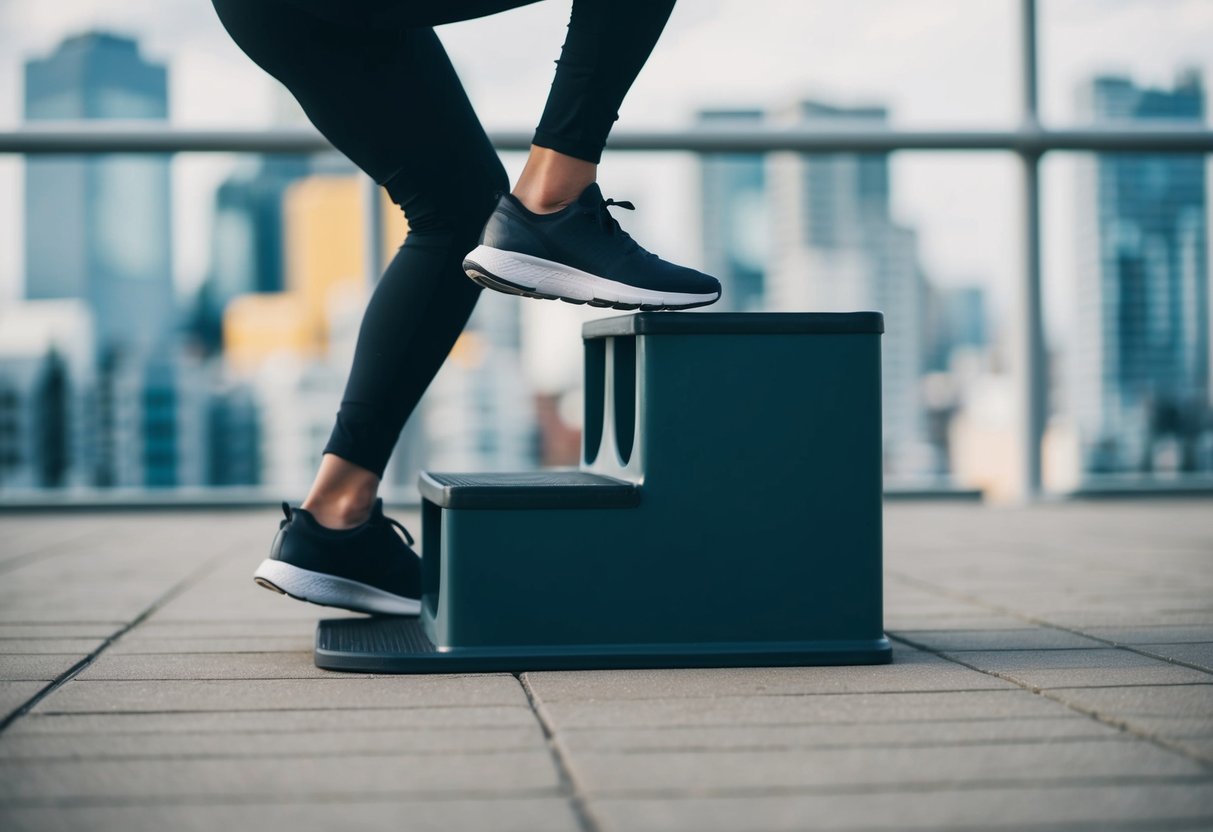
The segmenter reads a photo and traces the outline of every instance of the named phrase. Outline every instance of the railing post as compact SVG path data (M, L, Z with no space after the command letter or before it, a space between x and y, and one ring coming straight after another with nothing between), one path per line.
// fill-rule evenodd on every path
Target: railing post
M1040 149L1024 146L1018 152L1021 168L1023 271L1019 296L1017 329L1017 382L1020 406L1020 463L1023 501L1033 501L1042 495L1042 451L1047 411L1048 377L1041 284ZM1022 130L1039 129L1036 26L1036 0L1021 0L1021 10Z

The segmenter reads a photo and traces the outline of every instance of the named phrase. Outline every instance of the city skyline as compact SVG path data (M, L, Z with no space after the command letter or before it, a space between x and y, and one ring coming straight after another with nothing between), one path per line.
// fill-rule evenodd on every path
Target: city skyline
M728 242L733 250L749 249L734 263L750 260L749 272L735 277L749 283L744 308L784 310L878 308L884 310L887 319L885 376L886 436L893 471L904 473L947 470L915 448L926 445L928 430L922 384L929 363L935 362L934 372L948 373L948 348L925 335L928 307L936 298L934 275L921 264L918 227L896 216L892 157L887 154L847 154L797 157L779 153L762 162L757 180L753 170L717 189L712 182L726 167L712 167L723 160L735 166L744 159L703 157L701 171L704 196L714 194L700 217L704 258L711 259L722 230L732 230L737 218L713 219L712 205L737 200L769 220L756 222L750 230L765 228L776 246L769 252L747 232ZM183 364L172 356L175 350L112 366L101 360L102 381L98 387L103 414L102 424L124 419L140 424L147 432L141 451L117 433L103 442L102 456L142 459L130 472L103 475L98 482L155 485L172 485L212 476L217 464L205 452L210 440L197 438L248 413L249 403L238 388L225 388L212 399L192 399L205 387L209 397L215 387L215 371L189 361ZM329 290L320 288L336 277L348 278L362 290L365 270L356 264L332 265L320 249L308 254L296 245L282 244L275 263L273 236L288 236L270 216L288 216L297 200L286 196L303 185L321 180L309 162L278 173L263 165L252 173L231 175L216 189L212 212L225 220L212 223L211 261L207 274L221 316L228 300L273 296L265 293L287 280L305 281L291 289L309 327L330 327ZM496 465L489 461L497 453L514 468L536 460L540 443L527 435L535 414L521 420L516 416L538 405L510 395L535 383L533 376L524 382L521 348L525 345L522 310L514 299L494 299L505 303L485 303L474 319L471 332L486 342L481 348L466 347L461 377L457 360L448 380L440 378L435 388L451 400L437 407L445 415L432 423L442 430L426 437L438 458L450 458L457 467ZM60 253L53 247L41 247L47 235L31 232L28 297L84 297L89 303L102 357L114 333L128 334L148 325L175 327L173 279L168 263L173 239L171 234L151 235L154 254L130 261L159 263L151 285L145 275L143 286L161 286L167 314L142 314L131 308L132 324L124 324L108 310L124 308L111 302L137 274L137 269L116 276L112 289L94 290L91 285L107 286L106 267L83 265L77 270L44 267L42 251ZM101 117L134 113L162 119L169 109L163 69L140 60L136 43L105 33L69 37L47 57L31 59L27 85L27 106L32 118L40 115L39 102L47 97L42 67L71 66L75 49L88 48L88 55L122 54L118 64L127 67L123 82L106 82L104 71L58 73L81 90L82 102L113 100L131 102L130 92L112 96L108 84L118 90L138 90L151 84L152 99L129 110L108 111L79 105L77 110ZM770 117L774 123L799 123L827 127L846 122L885 124L890 111L882 105L850 106L802 98L764 113L759 110L731 111L734 118ZM144 203L169 205L167 161L143 160L156 167L161 184L150 187L125 193L125 203L136 217L147 213ZM359 252L357 222L351 209L359 205L352 166L341 164L329 172L352 200L339 217L353 222L345 235L351 249ZM329 406L317 397L318 407L335 407L337 387L345 368L336 360L320 386L301 375L299 384L334 400ZM1198 223L1194 230L1202 253L1206 248L1208 214L1203 182L1199 187L1199 199L1186 216ZM1148 99L1168 96L1167 90L1136 86L1127 79L1105 76L1092 82L1097 88L1121 85ZM30 163L30 198L63 190L39 185L43 159ZM1207 258L1202 255L1193 260L1196 271L1184 280L1201 282L1203 293L1190 296L1208 298ZM331 359L326 341L315 352L309 347L290 347L286 350L297 349L303 359ZM64 229L82 240L97 221L84 218ZM1120 112L1105 107L1097 116L1150 117L1149 112L1130 109ZM1204 310L1203 328L1190 337L1208 346L1208 310ZM1203 89L1195 82L1199 104L1185 116L1199 118L1203 113ZM224 261L224 255L235 245L247 263ZM300 278L301 269L329 270L323 278ZM65 277L83 281L74 294L70 286L57 286ZM470 420L460 430L450 413L468 414ZM278 483L300 479L303 468L288 476L271 478ZM497 423L512 425L514 439L506 440ZM88 159L76 165L102 167L109 159ZM984 347L996 346L983 319ZM1101 231L1115 220L1102 213L1096 226ZM1204 391L1209 390L1207 355L1203 363ZM126 397L140 400L142 409L130 410ZM305 439L315 444L317 429L308 427ZM58 364L47 364L51 388ZM136 339L144 349L155 345L155 339ZM388 245L402 235L398 228L389 234ZM1194 170L1203 170L1207 161L1197 157ZM36 199L28 209L30 216L38 216ZM766 260L760 274L754 271L754 262ZM483 429L476 426L481 410L486 417ZM204 452L187 452L201 441ZM42 221L29 228L48 228L52 224ZM943 358L928 356L930 350L943 351ZM931 429L933 443L941 442L937 430ZM389 206L389 214L400 221L399 213ZM705 118L728 113L706 111ZM82 197L73 201L88 205L91 199ZM534 393L553 392L539 385ZM339 326L349 331L352 318ZM263 427L249 434L267 435ZM157 212L167 221L168 209ZM226 363L239 354L229 351ZM260 187L263 196L250 198ZM293 257L296 266L282 265ZM988 307L983 293L980 308ZM331 221L316 227L331 228Z

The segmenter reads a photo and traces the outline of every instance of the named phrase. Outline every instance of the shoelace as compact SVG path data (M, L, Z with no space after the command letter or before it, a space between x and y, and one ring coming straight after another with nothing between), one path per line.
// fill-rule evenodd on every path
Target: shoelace
M631 244L628 250L633 250L639 246L630 236L627 232L622 229L618 222L610 213L608 209L613 206L623 208L627 210L635 210L634 203L625 200L621 201L608 198L602 201L597 217L602 228L608 235L622 234L626 242Z
M413 537L403 524L393 518L382 515L384 520L396 528L403 536L409 546L413 546L415 542ZM280 530L291 522L293 516L293 512L288 502L284 501L281 504L285 519L280 522Z
M384 519L402 533L408 545L413 546L415 541L411 534L408 531L401 523L393 518L388 517L384 514Z

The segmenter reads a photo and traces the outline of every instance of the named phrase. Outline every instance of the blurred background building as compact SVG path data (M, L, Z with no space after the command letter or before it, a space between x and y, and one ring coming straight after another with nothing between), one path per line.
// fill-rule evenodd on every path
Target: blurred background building
M72 400L89 402L72 415L74 430L84 437L79 459L88 470L71 478L101 486L156 486L177 484L185 474L180 468L190 454L183 445L190 416L184 410L193 392L179 387L178 371L184 361L174 337L177 314L172 276L170 171L168 157L113 156L27 159L25 190L25 297L32 303L53 299L81 299L90 315L95 364L88 376L65 377L62 383ZM168 119L167 67L144 60L134 39L94 32L65 39L50 56L27 62L24 87L25 119L34 122L68 119ZM47 485L67 484L65 477L55 475Z
M723 311L758 311L766 307L766 275L772 244L765 158L758 154L706 154L700 158L702 199L701 203L704 270L721 280L722 298L712 307ZM765 115L761 109L701 111L698 123L708 126L762 125Z
M1213 469L1213 413L1210 408L1210 315L1207 190L1204 158L1200 155L1107 154L1084 160L1079 197L1077 340L1073 355L1074 418L1080 434L1083 469L1093 475L1127 472L1166 473ZM1204 120L1205 94L1199 75L1190 71L1181 75L1171 89L1146 88L1124 77L1099 77L1084 91L1083 102L1093 121L1111 124L1166 121L1198 125Z

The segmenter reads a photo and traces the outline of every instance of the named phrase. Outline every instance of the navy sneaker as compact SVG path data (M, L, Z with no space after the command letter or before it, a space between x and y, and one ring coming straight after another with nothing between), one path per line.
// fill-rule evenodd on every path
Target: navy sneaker
M311 603L373 614L416 615L420 612L421 569L419 557L410 547L415 541L399 522L385 516L379 498L366 522L352 529L336 530L321 526L308 511L282 504L285 517L272 544L270 556L261 563L254 574L254 581L262 587Z
M721 289L719 280L695 270L672 264L645 250L623 231L607 209L612 206L633 210L632 203L603 199L597 183L589 185L575 202L552 214L533 214L512 194L502 194L482 233L478 246L467 255L462 264L469 277L484 287L516 295L620 309L666 310L704 306L719 300Z

